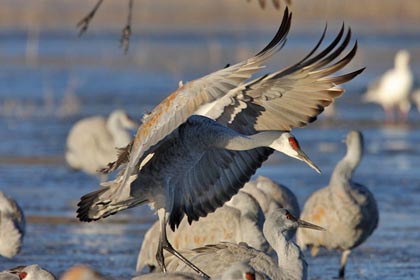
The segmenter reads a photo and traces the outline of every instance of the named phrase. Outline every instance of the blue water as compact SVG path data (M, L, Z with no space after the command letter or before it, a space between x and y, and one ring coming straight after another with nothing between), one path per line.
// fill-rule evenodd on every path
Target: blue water
M43 33L39 40L38 55L34 60L26 56L26 34L3 31L0 35L0 183L0 190L15 198L24 210L27 217L27 230L22 251L16 258L9 260L0 257L0 270L22 264L38 263L59 275L73 264L86 263L116 279L127 279L134 274L137 255L144 233L156 218L147 206L138 207L101 221L87 224L77 222L75 218L76 205L80 196L99 187L97 178L68 169L63 158L65 139L70 128L78 119L95 114L107 114L115 108L123 108L138 119L176 88L179 80L188 81L255 53L270 39L270 32L260 33L251 41L248 34L217 33L203 37L198 34L147 34L133 38L130 53L125 57L117 46L118 34L100 34L79 38L69 33ZM341 140L350 129L359 129L365 134L366 154L355 175L355 179L369 187L375 195L380 209L380 225L372 236L351 254L347 268L348 279L414 279L420 272L420 203L420 156L420 117L414 106L410 112L408 125L387 125L383 123L384 113L378 105L360 103L360 97L369 82L392 66L394 53L401 48L407 48L413 53L412 67L417 76L420 72L420 35L386 35L373 38L364 35L359 38L359 53L350 69L367 66L365 73L346 85L347 92L336 103L336 115L331 118L322 117L306 128L293 131L305 151L323 171L321 176L300 162L276 154L256 173L268 176L290 187L297 195L301 205L312 192L328 183L330 174L336 163L345 154L345 147ZM269 65L269 69L276 69L294 62L314 45L320 35L292 34L286 46ZM322 252L318 258L307 257L311 279L331 279L337 274L339 255L334 252ZM78 101L77 109L68 114L60 114L69 95Z

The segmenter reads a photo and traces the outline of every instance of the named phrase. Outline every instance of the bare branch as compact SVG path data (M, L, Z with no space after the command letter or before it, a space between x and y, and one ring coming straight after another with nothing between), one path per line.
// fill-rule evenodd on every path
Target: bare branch
M129 0L128 13L127 17L127 21L125 27L123 28L120 40L120 47L123 48L125 54L127 54L129 46L129 44L131 33L131 25L132 17L133 3L134 1L133 0Z
M90 22L93 18L95 14L101 5L103 1L104 0L98 0L93 9L81 20L77 23L77 27L80 29L79 32L79 37L84 34L87 30Z

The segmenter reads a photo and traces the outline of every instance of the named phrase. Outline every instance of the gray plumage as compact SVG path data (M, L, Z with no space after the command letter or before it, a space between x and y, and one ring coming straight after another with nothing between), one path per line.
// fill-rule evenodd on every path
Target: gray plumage
M127 129L136 129L138 124L132 120L123 110L115 110L106 118L100 116L96 116L83 119L77 122L71 129L67 138L65 158L70 167L77 170L81 170L90 174L98 174L98 170L105 167L108 163L117 159L118 153L118 148L125 148L130 142L132 138Z
M145 119L132 143L117 161L109 164L107 171L112 171L125 162L125 167L114 180L103 184L105 188L82 197L79 205L78 216L81 221L97 220L146 202L156 209L159 217L161 238L158 255L159 263L163 269L163 249L176 253L166 239L166 222L174 229L186 214L189 222L205 216L221 206L233 196L254 173L273 151L277 150L304 161L313 168L319 171L301 150L294 137L284 132L294 127L301 127L314 120L321 111L345 90L336 86L350 80L364 69L332 78L328 76L348 65L356 53L357 45L340 60L336 60L348 45L351 35L349 31L342 42L344 26L334 41L323 51L313 56L325 35L307 56L296 64L275 73L263 76L247 83L252 74L260 70L264 64L283 44L290 27L291 16L286 9L282 23L273 40L257 55L247 60L185 84L159 104ZM192 114L201 114L214 120L197 117Z
M9 272L3 271L4 272L0 272L0 280L20 280L19 276L15 274Z
M307 265L299 248L293 241L287 239L286 233L289 229L303 226L315 229L322 230L322 228L316 226L297 219L291 215L288 210L271 206L270 212L265 221L263 231L267 240L276 253L278 261L265 253L251 247L244 243L237 244L231 243L220 243L190 250L181 250L182 254L203 270L207 274L211 277L216 277L225 271L232 263L240 261L249 264L259 275L263 275L268 279L278 280L287 279L307 279ZM190 271L190 268L172 256L169 256L167 265L168 271Z
M307 247L312 247L312 254L316 255L320 246L330 250L338 250L343 251L340 267L339 276L343 278L346 261L350 251L361 244L371 235L378 225L379 215L376 201L372 193L364 186L352 180L352 176L362 157L363 153L363 138L361 133L357 131L350 131L346 137L347 151L346 155L336 166L332 175L328 186L317 191L311 195L305 204L301 218L324 227L328 230L324 232L315 232L302 229L298 229L297 236L297 242L303 249Z
M241 190L250 194L257 200L259 204L265 215L268 215L269 209L271 204L275 204L277 207L282 208L288 209L293 216L298 217L300 216L300 208L296 197L290 189L283 185L277 183L273 181L269 178L264 176L258 176L256 180L251 181L245 184ZM292 229L287 234L288 239L291 239L295 234L296 230Z
M11 198L7 197L4 193L0 192L0 255L7 258L11 258L15 256L19 253L22 246L23 240L25 233L25 219L24 214L22 210L16 202L16 201Z
M196 222L189 224L187 219L183 219L175 232L169 230L169 226L167 226L167 236L169 241L175 249L191 249L223 241L235 243L245 242L258 249L266 251L268 246L262 232L262 222L259 224L262 214L261 210L256 201L248 194L239 191L232 199L219 208L214 212L209 214L205 217L201 218ZM156 260L156 252L158 247L159 237L159 224L157 220L146 233L139 252L137 263L136 270L140 271L147 265L150 269L155 268L160 269Z
M242 262L234 263L225 271L218 277L212 277L212 279L217 280L255 280L255 272L253 268L247 264ZM131 280L160 280L158 279L165 280L200 280L207 279L195 273L183 272L169 272L167 273L150 273L135 277Z

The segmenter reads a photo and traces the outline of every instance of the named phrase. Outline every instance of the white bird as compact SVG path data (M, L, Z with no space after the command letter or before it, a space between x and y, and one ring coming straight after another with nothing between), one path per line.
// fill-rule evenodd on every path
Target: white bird
M138 124L131 119L123 110L115 110L106 118L99 116L90 117L79 121L72 127L67 138L65 158L70 167L77 170L81 170L90 174L98 174L98 170L107 166L108 163L117 159L118 152L118 148L123 148L127 146L133 138L127 130L129 129L136 129Z
M319 225L325 227L327 231L314 233L303 229L298 229L297 236L297 242L303 249L307 247L312 247L312 255L316 255L320 247L324 247L330 250L338 250L342 251L339 273L340 278L344 277L346 262L351 250L363 243L373 232L376 228L378 224L379 215L376 201L372 193L364 186L358 183L353 182L352 176L362 157L363 151L363 138L361 133L357 131L352 131L346 136L347 151L346 155L336 166L332 175L328 186L317 191L311 195L305 204L301 218Z
M190 250L181 250L182 254L212 277L218 276L228 267L233 263L239 261L246 263L252 267L258 273L262 274L269 279L282 280L307 279L307 265L303 255L298 246L291 240L287 239L286 232L293 228L304 227L316 230L325 230L317 226L295 218L287 209L277 208L273 203L270 208L270 212L264 223L264 235L269 243L276 253L278 261L265 253L248 246L244 243L237 244L231 243L220 243ZM191 269L172 256L169 256L167 265L168 271L191 271Z
M209 214L205 217L201 218L195 223L189 224L187 219L183 219L175 232L168 230L169 226L167 224L167 237L169 241L175 249L191 249L223 241L236 243L245 242L255 248L266 251L268 245L262 233L262 222L259 226L259 214L263 215L257 203L249 194L239 191L232 199L219 208L214 212ZM138 256L136 271L140 272L147 264L150 271L159 266L156 260L156 253L159 241L159 224L157 220L146 233Z
M393 111L396 106L399 110L401 119L406 121L411 105L410 99L409 97L413 83L413 75L409 65L410 55L408 51L404 50L397 51L395 58L395 63L394 68L389 70L381 77L369 86L368 90L362 98L363 101L368 102L372 102L380 104L384 109L387 121L393 121L394 119Z
M34 265L23 266L19 266L8 270L3 272L4 274L2 275L7 275L7 273L15 276L10 276L10 278L4 278L4 280L15 280L13 279L28 280L56 280L55 276L50 272L36 264L32 264ZM3 279L0 276L0 279Z
M4 193L0 192L0 256L3 256L7 258L11 258L17 255L21 249L25 232L25 220L24 213L15 200L4 195Z
M218 277L211 279L218 280L255 280L255 272L253 268L247 264L242 262L234 263L225 271ZM200 280L207 279L195 273L181 272L171 272L169 273L150 273L135 277L131 280L160 280L158 279L165 280Z
M62 276L61 275L60 280L105 280L110 279L105 277L102 274L97 271L86 265L75 265L70 268L64 272Z
M291 23L291 16L286 8L282 23L274 39L256 56L183 85L158 105L144 121L137 131L136 137L116 163L109 164L108 172L116 169L122 162L127 163L115 180L103 184L104 188L82 197L79 203L78 216L81 221L97 220L143 203L149 203L157 212L160 223L160 240L157 256L159 265L164 271L163 248L181 258L166 239L166 223L174 230L186 214L190 222L213 212L236 193L275 149L305 162L318 171L318 169L301 150L296 140L287 131L294 127L301 127L314 120L324 107L344 92L337 85L350 80L364 69L334 77L329 76L342 68L350 62L356 53L357 45L339 61L335 61L348 45L351 35L350 30L342 42L344 26L334 41L323 51L317 55L313 55L321 43L326 31L316 46L307 56L296 64L272 74L268 74L247 83L251 75L261 69L266 61L283 45ZM192 114L200 114L212 118L199 117Z

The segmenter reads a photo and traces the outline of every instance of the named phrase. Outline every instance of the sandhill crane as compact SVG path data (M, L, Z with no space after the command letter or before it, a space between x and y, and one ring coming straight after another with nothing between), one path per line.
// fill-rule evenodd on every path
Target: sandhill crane
M88 266L84 265L75 265L70 268L64 272L62 276L61 275L60 280L105 280L110 279L105 277L102 274Z
M211 279L218 280L255 280L255 272L253 268L247 264L242 262L234 263L225 271L220 276L216 278ZM173 272L171 273L152 273L139 276L132 279L133 280L160 280L158 279L165 280L198 280L207 279L197 274L182 272Z
M296 64L272 74L268 74L247 83L252 74L261 69L266 61L283 45L291 23L291 15L286 8L281 26L272 41L256 56L183 85L159 104L150 114L139 128L133 142L115 163L110 163L106 171L112 171L126 161L125 167L114 180L103 184L104 188L83 196L79 203L78 216L81 221L97 220L143 203L149 203L157 212L160 224L160 239L157 256L159 265L164 271L163 248L181 258L166 239L166 222L174 230L186 214L189 222L200 218L220 207L235 194L269 156L275 150L304 161L314 169L319 170L301 150L295 138L286 132L295 127L301 127L314 120L331 101L342 94L344 90L336 86L350 80L364 70L362 69L339 76L328 76L348 65L357 51L357 42L348 54L338 61L335 61L348 45L351 35L349 30L343 42L344 26L331 44L317 55L313 55L321 44L325 31L315 48L303 59ZM194 113L208 117L192 116Z
M303 279L307 279L307 265L303 255L298 246L291 240L287 239L286 232L292 228L303 227L315 230L325 230L320 227L295 218L287 209L279 208L272 203L270 210L263 227L264 235L271 246L275 251L278 257L278 261L263 252L250 247L244 243L237 244L231 243L222 243L209 245L191 250L181 250L182 254L198 266L209 275L213 277L220 275L226 268L234 262L240 261L249 264L255 271L260 273L269 279L283 280ZM167 265L168 271L191 271L191 269L172 256L169 256Z
M256 180L251 181L245 184L241 190L250 194L257 200L259 204L265 215L268 215L269 208L270 204L275 203L279 208L283 208L288 209L293 216L298 217L300 216L300 210L298 202L296 197L292 191L288 188L273 181L269 178L264 176L258 176ZM295 234L296 230L291 230L288 234L287 238L291 239Z
M19 266L5 271L1 273L0 274L0 279L5 280L13 280L17 279L22 280L56 280L55 276L52 273L36 264L32 264L34 265L23 266Z
M123 110L115 110L106 118L99 116L90 117L79 121L72 127L67 138L66 151L65 158L70 167L92 174L98 174L98 170L105 167L110 162L116 160L118 152L117 148L124 148L131 141L132 137L127 130L137 128L138 124L131 119Z
M7 258L11 258L17 255L21 248L23 242L23 238L25 233L25 219L24 214L22 210L16 202L16 201L11 198L7 197L4 193L0 192L0 256L3 256Z
M342 251L339 273L339 277L343 279L345 272L345 266L351 250L363 243L372 233L377 227L379 216L376 201L372 193L364 186L352 181L352 174L362 158L363 150L363 138L361 133L357 131L350 131L346 137L347 151L346 155L336 166L331 178L328 186L317 191L311 195L305 204L301 218L325 227L328 231L315 233L302 229L298 229L297 236L297 242L303 249L307 247L312 247L312 255L316 255L320 247L324 247L330 250L335 249Z
M380 104L384 108L386 115L386 121L394 121L394 107L398 107L400 114L400 119L406 120L409 111L411 106L411 102L409 96L413 83L413 75L409 65L410 55L408 51L404 50L397 51L395 58L395 63L394 68L389 70L381 77L369 86L368 90L362 98L363 101L368 102L372 102Z
M219 208L214 212L209 214L198 221L190 225L184 218L175 232L168 230L169 226L167 224L167 235L168 239L175 249L191 249L209 244L217 243L221 241L226 241L235 243L244 242L255 248L266 251L268 245L262 233L262 223L259 227L258 214L262 213L256 201L249 194L239 191L232 199ZM136 270L141 271L147 265L151 271L158 266L156 259L156 252L158 247L159 237L159 224L157 220L146 233L142 243L137 262ZM243 209L245 204L246 210Z

